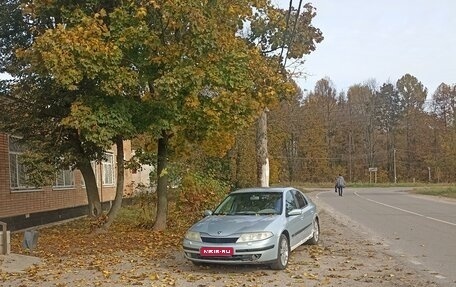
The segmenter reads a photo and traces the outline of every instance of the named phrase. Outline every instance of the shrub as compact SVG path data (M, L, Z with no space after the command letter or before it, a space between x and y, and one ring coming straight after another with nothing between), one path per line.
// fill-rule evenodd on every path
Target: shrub
M204 210L212 210L229 191L229 185L225 183L200 174L187 174L182 180L182 184L177 194L175 208L176 216L185 218L192 222L201 217Z

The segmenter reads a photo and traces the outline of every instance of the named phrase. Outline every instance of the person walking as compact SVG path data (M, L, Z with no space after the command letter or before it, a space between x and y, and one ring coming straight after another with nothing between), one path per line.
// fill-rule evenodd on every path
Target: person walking
M346 184L344 179L342 175L340 173L336 180L336 188L338 192L339 197L340 196L343 196L343 188L344 188Z

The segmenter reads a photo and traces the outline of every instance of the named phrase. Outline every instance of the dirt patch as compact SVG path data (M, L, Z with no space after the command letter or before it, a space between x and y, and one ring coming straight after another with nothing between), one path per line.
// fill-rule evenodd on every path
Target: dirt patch
M303 245L293 252L288 269L284 271L271 270L268 266L234 266L218 265L196 266L184 259L181 250L170 250L166 256L148 257L139 251L107 253L105 259L98 256L77 256L46 259L43 264L29 268L25 274L0 273L0 285L5 287L46 286L60 287L67 286L174 286L220 287L295 286L305 287L320 286L337 286L364 287L368 286L415 287L435 287L440 286L431 275L407 265L399 259L388 255L388 250L381 242L377 242L342 221L334 219L326 210L320 212L322 233L320 244L316 246Z

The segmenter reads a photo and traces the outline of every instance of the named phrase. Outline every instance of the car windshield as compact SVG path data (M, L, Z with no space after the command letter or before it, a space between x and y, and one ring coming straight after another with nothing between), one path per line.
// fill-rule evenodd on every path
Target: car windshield
M250 192L248 193L237 193L231 194L218 206L214 212L214 215L263 215L282 214L282 192Z

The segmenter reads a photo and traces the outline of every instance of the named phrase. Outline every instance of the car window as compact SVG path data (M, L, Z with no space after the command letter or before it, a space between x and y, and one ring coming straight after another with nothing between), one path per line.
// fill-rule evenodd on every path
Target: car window
M234 211L236 207L235 204L235 197L229 196L215 209L214 214L228 214Z
M286 211L289 212L292 210L297 208L297 203L296 205L295 197L294 197L292 192L291 191L287 191L286 196Z
M301 209L307 206L307 201L303 195L299 191L295 190L293 192L296 198L298 206L298 208L302 208Z
M245 215L268 214L281 214L282 210L282 193L260 192L253 192L251 193L245 193L231 194L218 206L214 212L214 214L229 215Z

